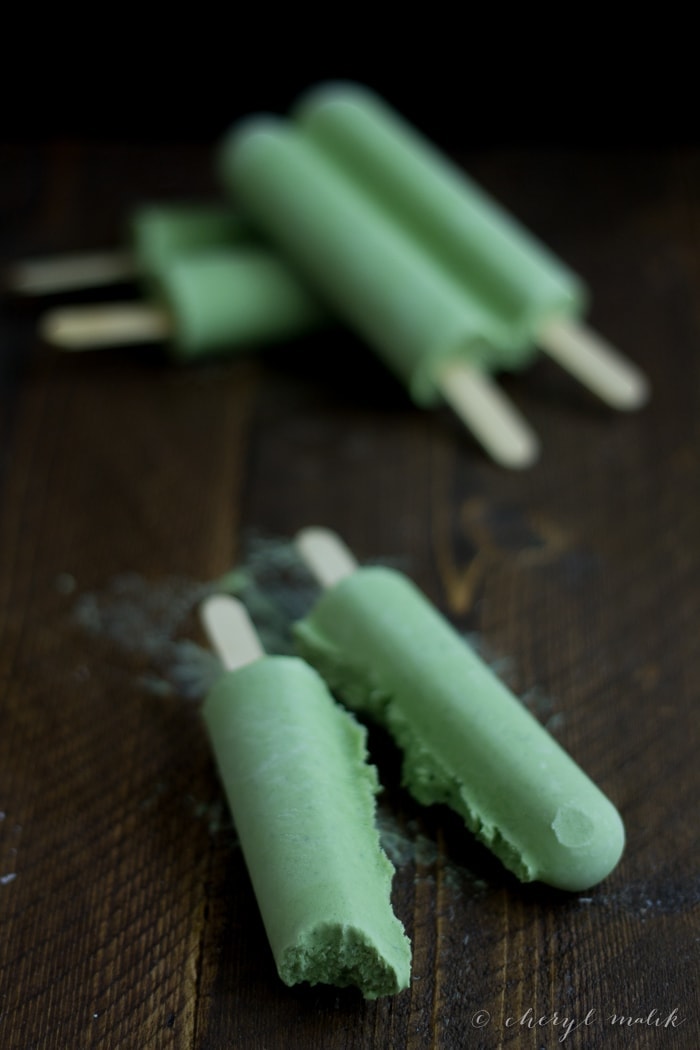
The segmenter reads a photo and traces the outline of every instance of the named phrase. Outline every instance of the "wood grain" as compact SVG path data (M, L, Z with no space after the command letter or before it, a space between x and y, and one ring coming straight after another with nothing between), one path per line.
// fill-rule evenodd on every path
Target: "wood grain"
M700 308L700 154L692 149L660 152L492 151L465 158L471 171L585 276L594 292L592 322L647 370L654 386L651 405L635 416L609 413L548 361L503 383L542 437L544 458L532 471L511 474L490 464L447 410L419 413L363 344L334 329L254 356L179 371L153 349L62 357L40 345L34 333L39 304L2 303L2 466L0 496L0 1045L6 1050L71 1047L304 1050L376 1047L415 1050L569 1046L696 1049L700 1040L697 707L700 684ZM442 808L422 809L401 788L398 754L380 730L371 730L371 750L385 784L379 815L395 866L394 902L415 948L412 987L397 998L366 1004L353 991L284 987L278 980L199 720L197 674L206 672L195 605L208 584L268 543L278 545L312 522L338 529L360 559L388 561L407 571L615 801L627 822L628 846L617 872L589 894L572 896L517 883ZM1 261L51 250L101 247L118 239L126 211L140 198L216 195L205 147L71 142L26 144L3 151L1 200L7 211Z

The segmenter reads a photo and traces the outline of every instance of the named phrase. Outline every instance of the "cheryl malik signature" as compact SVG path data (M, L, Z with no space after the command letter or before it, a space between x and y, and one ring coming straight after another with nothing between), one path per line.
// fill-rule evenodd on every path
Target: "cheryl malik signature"
M556 1011L539 1015L533 1007L529 1007L520 1015L507 1015L503 1022L505 1029L548 1029L556 1031L559 1043L564 1043L574 1032L600 1024L621 1028L644 1028L675 1029L684 1024L687 1019L680 1014L679 1007L675 1007L668 1012L654 1008L646 1012L604 1012L598 1009L589 1009L585 1016L577 1017ZM473 1028L482 1029L491 1024L492 1016L488 1010L482 1009L472 1014L471 1023Z

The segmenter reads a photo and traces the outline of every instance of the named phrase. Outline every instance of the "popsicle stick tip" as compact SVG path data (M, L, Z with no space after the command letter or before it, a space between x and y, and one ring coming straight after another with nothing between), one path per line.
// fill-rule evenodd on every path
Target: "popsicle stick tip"
M107 285L126 280L133 280L137 273L136 263L130 253L117 250L103 250L105 251L67 254L18 261L10 265L5 276L5 285L12 294L36 296Z
M357 562L350 550L336 533L329 529L318 526L310 526L300 530L295 539L294 543L303 560L320 584L326 588L332 587L357 569Z
M494 461L508 469L524 469L530 467L538 460L540 453L540 443L536 434L515 406L488 373L479 370L458 359L445 364L436 379L444 398Z
M76 334L76 329L71 320L70 308L60 308L56 310L51 310L39 318L37 328L40 340L57 349L71 351L89 349L94 345L89 339L83 339L79 324L77 330L80 334Z
M172 334L172 323L164 311L147 303L135 302L119 302L88 306L60 307L46 312L40 319L38 326L40 337L50 345L62 350L79 351L137 344L144 342L162 342Z
M539 332L538 343L547 354L603 401L615 409L623 411L634 411L644 406L651 396L651 387L647 378L637 365L618 351L597 333L582 323L570 318L552 318Z
M206 633L213 648L227 670L236 670L259 659L265 654L253 625L244 606L239 600L227 595L216 594L208 597L200 606L200 616Z
M541 444L537 435L521 417L516 428L510 422L508 430L504 428L497 440L491 440L482 442L491 457L499 466L512 470L522 470L530 468L538 462L541 452Z

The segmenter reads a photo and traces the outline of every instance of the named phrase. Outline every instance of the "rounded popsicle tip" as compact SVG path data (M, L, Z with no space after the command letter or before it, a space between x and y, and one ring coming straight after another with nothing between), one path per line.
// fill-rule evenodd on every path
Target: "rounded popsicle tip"
M259 130L274 130L285 125L287 120L279 115L271 112L261 111L261 112L248 114L235 121L224 134L223 141L225 142L233 138Z
M364 85L351 80L333 79L310 87L299 96L292 111L293 116L303 121L306 114L324 106L339 103L356 103L365 104L369 102L377 106L380 102L378 96L370 89Z
M234 189L235 174L240 164L245 163L245 157L250 150L255 150L257 143L277 136L286 126L284 119L274 114L260 113L247 116L234 123L224 134L218 148L216 167L223 185Z
M617 865L625 848L625 828L618 811L605 796L600 795L595 804L573 800L558 806L549 828L549 839L541 867L533 877L556 888L571 892L588 890L605 879Z

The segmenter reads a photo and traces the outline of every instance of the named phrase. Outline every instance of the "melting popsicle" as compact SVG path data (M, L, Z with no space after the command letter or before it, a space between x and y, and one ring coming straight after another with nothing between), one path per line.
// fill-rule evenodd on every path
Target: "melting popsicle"
M290 120L263 115L236 124L221 144L220 176L235 200L347 322L370 342L407 387L417 404L431 406L442 397L451 403L493 457L509 466L527 466L539 455L536 435L494 384L490 371L523 367L532 359L536 343L554 355L601 397L617 408L637 408L648 397L647 381L636 367L577 322L587 302L582 283L373 94L356 85L323 85L304 99Z
M393 868L381 848L375 822L375 795L379 787L375 768L367 763L365 730L333 700L320 676L298 657L266 656L241 604L232 598L217 595L206 602L202 610L207 630L227 669L205 699L203 715L279 975L288 986L304 981L357 987L368 1000L396 993L409 986L411 947L389 901Z
M385 725L403 751L403 782L421 804L446 803L463 817L468 828L523 882L537 880L568 891L584 891L604 879L618 863L624 847L624 827L616 808L405 576L386 568L360 568L338 537L324 529L306 529L296 539L301 554L326 590L309 614L296 625L299 650L350 708Z

